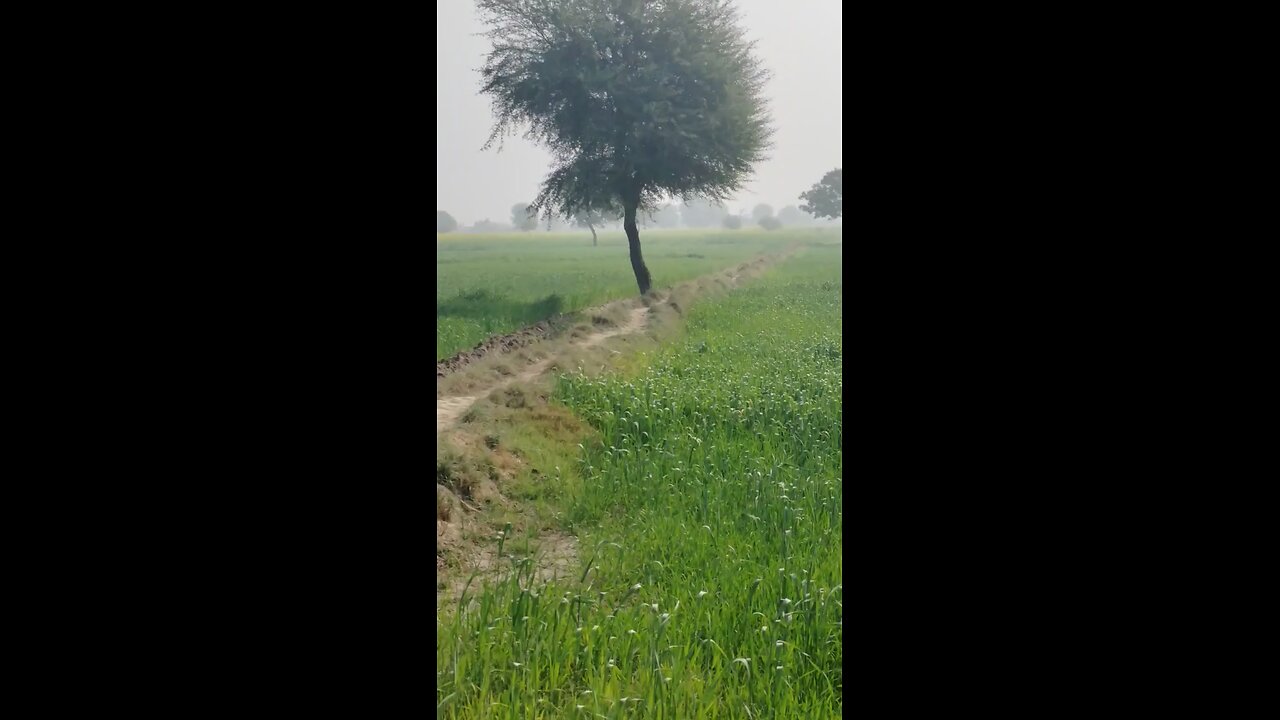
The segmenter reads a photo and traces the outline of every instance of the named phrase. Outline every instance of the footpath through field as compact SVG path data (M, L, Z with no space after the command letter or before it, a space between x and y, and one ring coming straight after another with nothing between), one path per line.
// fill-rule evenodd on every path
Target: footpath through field
M555 350L592 348L610 338L634 333L643 330L652 308L640 299L630 298L583 311L586 316L605 314L629 307L625 321L618 325L589 333L575 342L571 341L558 348L552 347L552 355L531 364L519 373L487 383L464 394L437 397L437 435L443 433L457 421L479 398L516 383L534 379L550 367L556 358ZM726 288L736 287L742 279L754 276L793 253L800 245L793 244L778 253L767 254L718 272L679 284L678 288L695 287L707 282ZM518 342L504 342L502 338L495 338L486 343L484 352L471 355L476 358L489 354L507 352L518 347L535 343L541 346L554 346L554 341L529 336L527 329L502 337L523 339ZM437 363L437 382L462 364L452 358ZM668 300L673 289L668 287L665 299L660 291L651 300ZM672 299L668 301L678 310Z
M552 364L552 358L546 358L531 365L522 372L507 379L485 388L483 392L472 395L438 398L437 403L437 434L441 433L458 419L479 397L517 382L525 382L538 376ZM581 348L592 347L611 337L636 332L644 326L645 318L649 311L648 307L641 306L631 310L629 318L623 325L592 334L577 344Z

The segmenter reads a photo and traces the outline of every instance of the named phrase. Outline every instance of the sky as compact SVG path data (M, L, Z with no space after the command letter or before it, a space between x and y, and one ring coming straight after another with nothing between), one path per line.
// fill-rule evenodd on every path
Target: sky
M736 0L748 38L758 40L757 53L772 75L765 89L775 133L769 159L757 165L755 173L727 206L732 211L749 210L758 203L770 203L776 212L787 205L800 205L798 195L820 180L827 171L842 166L842 8L840 0ZM512 204L532 201L550 166L550 154L520 136L506 138L502 149L480 150L494 125L489 98L480 95L480 67L489 48L472 0L437 0L437 209L449 212L463 226L485 219L508 224Z

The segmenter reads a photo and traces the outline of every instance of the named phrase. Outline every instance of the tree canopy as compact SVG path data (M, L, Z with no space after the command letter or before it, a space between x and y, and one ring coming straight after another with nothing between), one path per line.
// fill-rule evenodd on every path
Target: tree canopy
M824 175L821 181L799 196L804 202L799 208L816 217L840 218L842 214L842 168L837 168Z
M526 203L517 203L511 207L511 217L513 226L518 230L525 231L533 230L537 224L537 216L532 206Z
M439 210L437 212L437 233L444 233L456 230L458 226L457 222L448 212Z
M583 211L574 217L574 224L578 227L585 228L598 227L603 225L605 221L603 215L598 211Z
M519 131L550 149L554 162L532 206L541 213L575 217L582 209L621 206L640 292L648 292L651 280L640 253L635 211L652 208L665 197L725 199L745 182L755 164L763 159L772 132L762 90L768 76L742 31L736 9L724 0L477 0L492 46L482 70L482 92L491 96L496 120L487 146Z
M601 227L610 220L616 220L617 216L621 214L615 207L605 209L583 209L578 211L574 218L574 224L580 227L585 227L591 231L594 245L598 244L596 228Z
M810 223L811 219L803 213L794 205L788 205L780 210L777 215L777 219L786 226L793 227L799 227Z

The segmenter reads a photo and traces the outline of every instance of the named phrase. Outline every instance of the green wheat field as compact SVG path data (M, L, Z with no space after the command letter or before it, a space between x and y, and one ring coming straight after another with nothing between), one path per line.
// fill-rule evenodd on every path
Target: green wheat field
M642 242L657 287L711 272L794 243L800 248L757 280L688 308L682 335L624 369L597 375L560 374L552 398L591 428L594 437L580 446L559 497L561 531L579 538L579 561L567 578L535 579L536 557L521 552L521 539L497 532L491 541L504 553L499 574L473 578L459 602L437 611L437 714L449 718L836 718L842 715L843 680L841 235L838 229L771 232L651 232ZM442 356L555 313L637 293L621 233L613 232L592 248L589 234L438 238L437 355Z

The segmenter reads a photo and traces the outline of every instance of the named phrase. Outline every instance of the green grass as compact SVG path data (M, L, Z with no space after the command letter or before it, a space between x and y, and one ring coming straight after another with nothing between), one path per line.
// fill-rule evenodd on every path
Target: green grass
M842 716L842 367L840 245L811 245L756 283L690 309L685 338L651 356L649 364L629 376L563 377L556 396L597 430L601 439L581 449L576 483L566 489L564 522L580 539L582 567L570 582L545 584L532 581L533 561L507 546L511 571L492 583L472 585L458 611L439 614L437 649L438 716L461 718L833 718Z
M599 247L592 247L589 232L563 234L535 231L524 233L493 235L446 234L437 236L437 360L470 348L490 336L516 330L556 314L638 294L625 238L621 231L599 231ZM667 286L734 265L764 251L781 248L797 238L840 237L838 227L815 234L815 229L783 230L770 233L759 231L641 231L642 249L656 288Z

